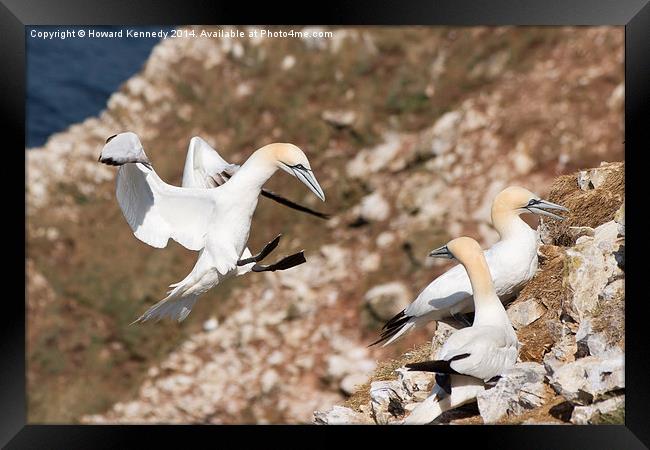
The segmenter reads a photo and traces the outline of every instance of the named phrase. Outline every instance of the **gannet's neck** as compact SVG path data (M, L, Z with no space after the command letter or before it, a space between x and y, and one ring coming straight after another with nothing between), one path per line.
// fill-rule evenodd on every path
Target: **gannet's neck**
M473 294L475 298L478 298L479 302L496 297L494 286L487 262L482 252L468 257L462 262L468 274L472 288Z
M517 239L532 233L534 230L520 217L518 212L511 209L499 208L496 204L492 209L492 223L499 235L501 240Z
M475 313L474 324L479 325L488 325L501 324L505 310L496 293L489 268L489 267L482 252L471 256L462 262L468 274L472 288Z
M241 167L224 186L230 186L230 188L240 192L250 192L258 195L263 186L278 168L272 146L266 146L253 153Z

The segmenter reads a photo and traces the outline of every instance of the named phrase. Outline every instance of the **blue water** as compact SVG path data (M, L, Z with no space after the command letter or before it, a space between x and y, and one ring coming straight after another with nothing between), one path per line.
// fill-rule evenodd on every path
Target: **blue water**
M144 31L169 30L169 27L148 27L78 26L72 27L54 26L28 27L26 29L27 83L27 117L26 146L31 147L43 145L51 134L65 129L70 125L81 121L88 117L96 115L105 108L108 98L125 81L140 70L153 48L160 40L155 38L57 38L45 40L31 36L31 30L44 31L91 29L104 31L134 29Z

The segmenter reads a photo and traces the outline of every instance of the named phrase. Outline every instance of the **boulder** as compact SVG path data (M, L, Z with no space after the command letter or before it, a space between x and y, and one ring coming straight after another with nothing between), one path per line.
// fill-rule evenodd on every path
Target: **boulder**
M376 221L384 221L390 216L390 205L382 195L380 192L375 192L363 198L358 208L358 217L369 222Z
M396 281L376 286L369 290L364 297L364 301L367 307L374 316L383 321L388 320L408 306L412 298L411 292L404 283Z
M354 111L331 110L327 110L322 113L321 117L324 121L333 126L337 128L344 128L349 127L353 125L356 119L356 115Z
M402 384L404 393L405 393L409 400L421 401L428 397L431 390L435 382L435 373L419 371L410 371L402 368L397 370L398 374L398 379Z
M328 411L324 412L318 411L314 412L314 417L313 424L332 425L339 425L362 424L372 423L364 414L363 414L346 407L335 405Z
M588 170L580 171L578 174L578 185L581 190L585 191L593 189L598 189L608 178L613 170L618 170L619 167L616 163L612 164L606 162L602 162L600 167Z
M517 364L505 373L501 377L493 388L487 389L477 395L477 401L480 414L485 424L494 423L507 415L518 415L526 410L534 408L543 404L547 396L544 380L546 371L542 365L534 362L522 362Z
M620 251L621 243L618 238L618 226L616 222L610 221L594 229L594 237L583 236L578 239L575 246L567 249L567 273L566 280L571 294L569 307L567 311L572 318L578 322L584 317L593 313L606 287L611 281L621 278L625 275L619 265L621 258Z
M436 122L432 128L431 153L437 156L445 153L452 149L456 143L458 135L458 126L463 118L461 113L458 111L450 111L441 116Z
M401 382L393 380L394 381L376 381L371 383L370 390L371 406L372 414L377 424L383 425L391 423L395 423L402 419L406 412L403 405L407 395Z
M620 236L625 236L625 202L623 202L623 203L617 212L615 213L614 220L618 225L618 232Z
M546 308L534 299L531 299L519 302L509 307L507 313L514 328L519 329L524 327L532 323L541 317L546 312Z
M609 393L625 388L624 371L624 355L619 349L615 354L614 351L605 357L593 356L587 356L559 367L550 374L549 379L551 385L557 393L573 403L582 405L589 404L602 398Z
M590 318L584 318L580 324L575 336L575 339L577 343L578 356L591 356L604 357L615 356L620 352L620 348L612 344L606 335L602 332L598 332L594 331L594 320Z
M549 352L544 355L543 362L547 372L553 372L565 363L575 361L575 356L578 350L575 334L568 332L568 329L563 329L566 331L563 335L551 348Z
M590 405L584 406L578 406L574 408L571 417L571 422L578 425L597 424L607 423L611 424L615 423L620 424L624 423L624 418L625 396L621 395Z

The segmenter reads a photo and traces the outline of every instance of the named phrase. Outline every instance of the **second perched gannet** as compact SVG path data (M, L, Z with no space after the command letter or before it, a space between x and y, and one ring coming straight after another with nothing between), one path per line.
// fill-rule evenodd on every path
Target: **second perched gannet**
M199 251L198 259L193 269L185 279L173 285L167 296L138 318L136 322L168 316L181 322L190 312L198 297L226 278L237 275L249 265L253 267L277 246L278 237L255 256L248 257L243 253L249 236L252 217L263 185L279 168L296 177L324 202L325 196L312 171L308 159L296 145L284 143L269 144L254 152L226 183L213 189L176 187L163 182L154 171L136 134L127 132L109 138L101 153L99 160L104 163L119 166L116 195L123 213L137 238L154 247L164 248L170 238L191 250ZM277 269L295 265L296 261L284 260ZM259 271L268 269L260 266Z
M519 216L523 213L531 213L564 220L549 210L569 211L565 207L541 199L535 194L521 187L509 186L499 193L493 201L491 212L492 223L500 237L499 241L485 251L485 257L492 275L497 295L504 301L509 300L532 278L538 268L538 233L523 221ZM396 315L385 324L380 338L371 345L384 342L383 346L390 344L411 329L425 324L433 320L440 320L473 311L471 282L463 265L456 265L431 282L408 307Z
M438 257L455 258L466 268L472 288L475 317L472 326L458 330L450 336L437 353L435 360L405 365L410 370L436 372L436 383L430 397L413 410L412 414L404 422L408 424L429 423L445 411L462 405L474 399L477 393L483 390L483 383L500 375L515 364L518 356L518 339L507 315L505 309L496 293L488 265L479 244L472 238L462 237L451 241L445 246L431 252L431 256Z

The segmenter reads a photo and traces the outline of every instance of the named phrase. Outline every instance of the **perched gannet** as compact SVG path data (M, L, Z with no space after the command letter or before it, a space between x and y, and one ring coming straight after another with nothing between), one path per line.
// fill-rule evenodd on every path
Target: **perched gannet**
M532 278L538 267L537 251L538 247L538 233L523 221L519 216L522 212L548 216L560 220L564 219L548 210L569 211L565 207L541 199L535 194L521 187L511 186L498 193L493 202L491 212L492 222L500 237L499 241L485 251L485 256L493 278L497 295L504 301L510 300ZM380 338L371 345L384 342L383 346L390 344L412 328L421 326L433 320L440 320L473 311L471 282L463 265L456 265L432 281L407 308L396 315L385 324Z
M304 262L302 253L290 256L272 267L256 265L277 246L279 236L254 257L243 254L249 235L252 217L263 185L279 168L299 179L318 197L324 201L325 196L312 171L308 159L296 145L281 143L269 144L254 152L226 183L213 189L177 187L163 182L155 173L136 134L127 132L109 138L98 159L103 163L119 166L116 195L123 213L137 238L154 247L164 248L170 238L191 250L199 251L198 259L193 269L185 279L172 285L167 297L145 312L136 322L168 316L181 321L187 316L199 296L226 278L248 271L280 270Z
M430 255L436 257L455 258L465 267L471 283L475 313L474 321L471 327L461 329L452 334L438 351L435 360L405 365L408 370L436 372L436 382L431 395L424 403L416 407L404 423L429 423L446 410L459 406L472 400L483 387L483 383L500 375L515 364L518 356L518 340L504 307L496 293L486 259L478 243L472 238L462 237L450 241L447 245L433 251Z

